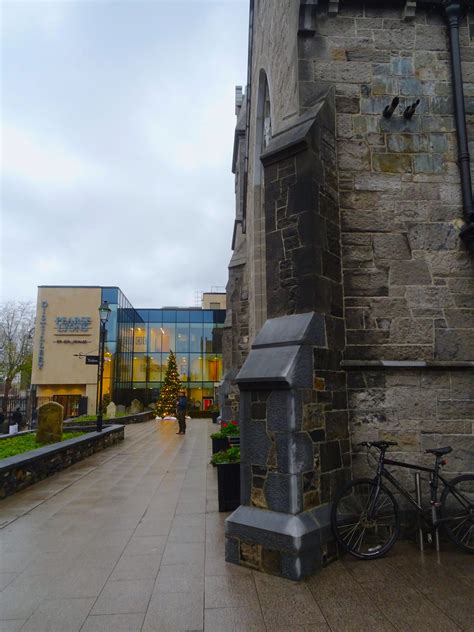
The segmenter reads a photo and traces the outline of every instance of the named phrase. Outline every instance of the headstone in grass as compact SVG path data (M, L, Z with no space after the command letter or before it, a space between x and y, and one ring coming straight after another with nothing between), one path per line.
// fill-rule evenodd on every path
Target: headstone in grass
M106 408L106 414L108 418L116 418L117 408L116 404L112 401L111 401Z
M48 403L41 405L38 410L38 427L36 437L39 444L47 444L61 441L63 429L63 419L64 411L63 406L56 402L48 402Z
M124 414L126 412L126 408L125 406L120 404L121 405L117 405L116 410L116 414Z
M130 414L137 414L142 412L143 410L143 405L138 399L134 399L131 401L130 410Z

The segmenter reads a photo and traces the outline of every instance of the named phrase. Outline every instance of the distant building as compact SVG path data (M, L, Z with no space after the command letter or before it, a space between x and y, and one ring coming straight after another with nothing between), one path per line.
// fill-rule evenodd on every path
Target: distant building
M99 319L98 308L102 301L107 301L111 309L107 330L103 386L103 393L117 404L129 405L132 399L137 398L145 405L157 401L166 370L169 352L174 350L181 379L190 399L198 409L205 409L213 404L216 388L222 378L222 331L225 315L225 295L218 300L212 295L204 294L203 305L220 303L217 308L179 307L156 309L135 309L118 287L40 286L38 290L37 316L35 332L32 380L39 403L52 399L65 406L65 414L95 413L97 401L97 365L87 363L99 354Z

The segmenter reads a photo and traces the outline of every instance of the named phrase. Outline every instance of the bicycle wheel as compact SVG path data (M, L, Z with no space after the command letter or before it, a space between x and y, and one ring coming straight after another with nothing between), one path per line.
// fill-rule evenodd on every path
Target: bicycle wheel
M458 546L469 552L474 553L474 475L466 474L449 481L450 487L445 486L441 499L441 508L440 513L444 525L445 530L449 538Z
M376 499L376 485L372 479L355 479L346 484L338 493L333 504L331 516L332 528L337 541L345 551L360 559L372 559L380 557L389 551L398 537L400 526L399 512L397 503L392 493L381 485Z

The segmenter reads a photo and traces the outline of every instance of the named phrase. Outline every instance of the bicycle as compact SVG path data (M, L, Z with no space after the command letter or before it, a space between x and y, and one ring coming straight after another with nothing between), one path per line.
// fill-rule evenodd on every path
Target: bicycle
M474 553L474 474L464 474L449 481L440 474L441 467L446 464L443 457L453 451L451 447L427 449L426 452L435 455L435 462L432 468L393 460L385 458L385 453L389 447L397 445L394 441L361 442L359 445L380 450L377 468L374 478L365 478L353 479L339 490L332 506L331 523L334 535L341 548L359 559L374 559L385 555L392 547L399 536L400 528L400 512L398 503L393 494L383 483L382 479L389 481L407 500L415 509L417 516L437 532L441 525L450 539L457 545L470 553ZM430 473L430 508L424 508L397 480L392 473L386 470L387 465L416 470ZM444 488L438 501L438 489L440 480Z

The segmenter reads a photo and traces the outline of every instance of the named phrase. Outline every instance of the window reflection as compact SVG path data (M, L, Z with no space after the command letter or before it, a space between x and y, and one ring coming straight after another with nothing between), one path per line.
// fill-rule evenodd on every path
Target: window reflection
M190 323L190 339L189 350L192 352L203 352L203 324Z
M154 354L149 354L149 378L150 382L158 382L162 380L161 359L161 354L158 353Z
M162 349L161 347L162 352L169 352L170 350L174 351L176 347L175 344L175 338L176 324L164 323L162 329L163 330L162 335Z
M180 379L187 382L189 379L190 374L189 361L189 356L182 354L177 354L177 366Z

